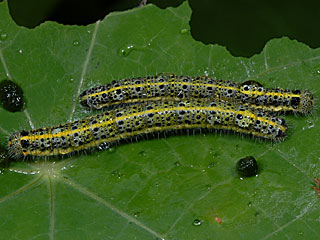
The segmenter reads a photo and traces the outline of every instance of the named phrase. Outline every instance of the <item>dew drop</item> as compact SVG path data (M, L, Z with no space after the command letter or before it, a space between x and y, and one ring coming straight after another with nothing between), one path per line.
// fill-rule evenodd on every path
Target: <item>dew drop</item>
M74 40L73 42L73 46L79 46L80 44L78 40Z
M199 226L203 223L202 222L200 219L196 219L193 221L193 225L195 226Z
M215 165L214 161L213 163L212 161L208 166L208 168L213 168Z
M118 51L118 55L121 56L125 57L129 55L134 49L136 49L135 45L131 44L129 44L125 46L120 48Z
M139 217L141 213L138 211L133 214L135 218L136 217Z
M254 216L257 217L259 216L259 212L255 212Z
M189 32L189 29L185 28L183 29L181 29L180 33L183 34L185 34Z
M208 184L204 186L208 189L206 190L209 190L213 187L209 184Z
M309 120L307 121L308 125L307 128L309 129L314 127L315 125L313 121Z
M180 162L178 161L177 161L173 164L178 167L180 166Z
M5 33L1 33L0 38L0 40L5 41L7 38L7 34Z
M117 150L116 149L115 147L112 147L108 148L108 150L109 153L113 153Z
M252 201L248 202L248 207L251 207L252 206L252 202L250 202Z
M117 170L113 170L115 171L112 171L111 175L119 179L124 175Z
M18 50L19 54L23 54L23 50L21 49Z
M146 154L147 156L146 151L141 151L140 150L139 155L146 156Z
M217 158L219 155L219 153L214 151L213 149L210 149L209 152L212 156L212 158Z
M320 74L320 69L315 71L317 72L315 73Z

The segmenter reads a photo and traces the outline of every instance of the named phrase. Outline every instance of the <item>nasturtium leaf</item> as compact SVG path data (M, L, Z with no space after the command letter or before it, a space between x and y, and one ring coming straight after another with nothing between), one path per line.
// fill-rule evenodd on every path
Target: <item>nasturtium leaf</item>
M320 51L288 38L275 39L268 42L261 53L250 58L233 57L225 48L217 45L206 45L194 40L190 34L189 23L191 12L187 1L176 8L159 9L153 5L108 15L103 20L87 26L66 26L48 21L32 30L17 26L10 17L6 0L0 4L0 79L11 79L22 87L26 101L25 111L12 113L0 108L0 144L6 146L9 135L18 130L51 126L85 117L94 114L80 106L78 99L80 92L90 87L119 79L150 75L165 72L194 76L205 75L218 79L238 81L255 80L270 88L275 87L309 89L315 94L315 110L308 116L289 115L285 116L290 128L288 137L283 142L275 143L232 134L216 133L189 134L129 142L108 150L76 154L67 158L36 159L31 162L14 162L0 174L0 239L226 239L317 239L320 234L319 221L320 201L313 189L313 178L320 176L319 160L320 152L320 127L318 102L320 83ZM254 156L259 163L259 176L241 180L235 170L236 161L247 156Z

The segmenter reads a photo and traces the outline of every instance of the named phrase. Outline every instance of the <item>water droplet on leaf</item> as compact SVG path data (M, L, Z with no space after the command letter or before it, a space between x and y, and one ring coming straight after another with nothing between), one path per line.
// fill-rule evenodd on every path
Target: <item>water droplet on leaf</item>
M145 151L141 151L140 150L139 155L146 156L147 155Z
M180 33L183 34L185 34L189 32L189 29L185 28L183 29L181 29Z
M134 217L139 217L141 213L138 211L134 213Z
M119 179L124 175L117 170L115 170L110 174L113 176Z
M208 168L213 168L215 165L214 161L213 163L212 161L208 166Z
M120 56L124 56L125 57L129 55L136 47L132 44L129 44L125 46L120 48L118 51L118 55Z
M5 41L7 38L7 34L5 33L1 33L0 38L0 40Z
M117 150L116 149L115 147L112 147L108 148L108 150L109 153L113 153Z
M78 40L74 40L73 42L73 46L79 46L80 44Z
M193 221L193 225L195 226L199 226L203 223L202 222L200 219L196 219Z

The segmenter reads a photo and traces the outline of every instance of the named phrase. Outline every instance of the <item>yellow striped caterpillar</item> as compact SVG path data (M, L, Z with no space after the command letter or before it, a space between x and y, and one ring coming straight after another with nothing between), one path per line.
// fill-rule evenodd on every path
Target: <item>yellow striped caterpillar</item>
M266 113L252 110L246 106L236 105L229 102L222 101L194 100L184 100L179 102L173 101L158 101L146 102L118 107L94 116L91 116L81 120L63 124L59 126L42 128L34 130L17 132L12 135L9 140L8 147L10 155L19 158L25 156L34 156L36 157L58 155L63 155L78 151L102 146L107 147L118 142L119 140L126 139L141 135L165 131L185 129L201 129L228 130L237 133L242 133L275 141L282 140L286 135L287 127L283 119L276 117L270 116Z
M179 100L184 98L189 99L199 99L204 98L213 100L217 99L230 101L245 105L249 104L251 108L260 109L271 112L294 112L303 114L307 114L311 112L314 104L313 100L313 96L308 90L288 90L280 88L270 89L266 89L259 83L255 81L247 81L243 83L234 82L230 81L216 80L206 77L198 77L194 78L187 76L177 76L173 74L162 74L162 75L151 77L152 76L127 79L123 79L118 81L114 81L110 84L94 87L83 92L80 96L81 104L90 108L99 109L113 105L124 103L140 102L154 100Z

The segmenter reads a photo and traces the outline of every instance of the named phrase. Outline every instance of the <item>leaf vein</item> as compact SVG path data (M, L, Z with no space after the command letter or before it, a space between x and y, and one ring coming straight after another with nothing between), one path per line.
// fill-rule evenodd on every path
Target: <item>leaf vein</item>
M144 224L133 217L127 214L110 203L104 199L95 194L96 193L91 192L82 186L78 184L77 184L69 179L64 178L60 177L60 180L77 190L88 197L94 200L108 208L121 216L129 222L131 222L158 238L163 239L163 238L160 234L148 227Z
M96 37L98 31L100 20L98 20L95 25L94 31L92 37L89 47L87 56L86 57L84 62L82 71L79 84L75 95L75 99L72 106L71 112L69 118L70 122L72 120L75 109L77 102L77 100L80 94L81 88L83 84L84 80L84 77L86 73L89 62L92 52L93 47L95 43Z

